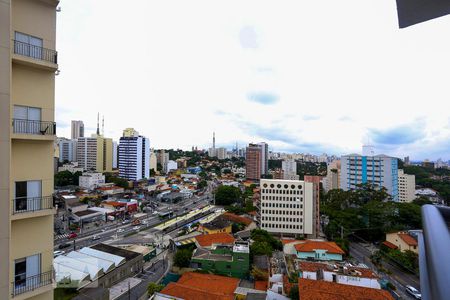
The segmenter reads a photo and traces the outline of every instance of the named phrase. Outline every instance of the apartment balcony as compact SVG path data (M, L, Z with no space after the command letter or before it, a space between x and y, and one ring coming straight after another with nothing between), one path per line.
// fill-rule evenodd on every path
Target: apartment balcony
M27 43L16 40L13 40L13 44L14 44L12 57L13 61L19 64L35 67L42 69L51 71L55 71L58 69L57 60L57 51L50 49L45 48Z
M51 271L44 272L30 277L26 277L16 276L15 281L11 283L12 287L12 297L19 300L22 299L27 299L43 293L48 292L53 290L54 276L53 267L51 267Z
M20 139L43 140L54 140L56 135L56 123L51 121L30 120L22 119L12 119L12 139Z
M42 197L22 198L17 198L12 201L11 220L18 220L28 218L45 216L49 215L53 215L55 212L52 196L46 196Z

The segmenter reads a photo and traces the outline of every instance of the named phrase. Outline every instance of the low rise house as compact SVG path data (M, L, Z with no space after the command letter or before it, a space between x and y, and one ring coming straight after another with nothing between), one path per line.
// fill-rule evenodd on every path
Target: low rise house
M103 186L96 189L104 195L110 195L121 194L125 192L124 188L116 186Z
M85 189L92 190L105 184L105 177L102 173L90 172L86 172L88 173L83 173L83 175L79 177L79 185L80 187Z
M336 283L369 288L380 289L379 277L370 269L355 266L348 264L343 265L304 261L298 261L299 278L302 278L316 280L322 280Z
M418 254L419 250L418 249L418 243L416 239L413 235L406 231L400 231L402 232L398 232L390 233L386 234L386 242L383 244L386 246L393 249L398 249L403 252L407 250L414 252Z
M299 278L298 285L300 299L310 299L333 300L339 299L346 300L358 300L362 299L381 300L392 300L393 298L386 290L369 288L342 284L332 282Z
M232 231L232 223L226 219L221 216L220 216L207 223L201 224L200 223L199 228L198 230L204 233L210 234L219 233L231 233Z
M60 167L58 168L58 172L68 171L72 173L81 172L85 171L82 168L78 166L78 162L69 162L71 163L64 164Z
M195 243L197 247L197 248L201 248L210 249L215 247L219 245L234 245L235 240L233 236L231 234L227 233L215 233L211 234L207 234L199 235L195 236Z
M160 292L155 294L154 300L197 300L201 299L214 300L231 300L235 299L235 291L239 284L240 279L208 274L203 274L191 272L187 272L176 282L171 282Z
M191 261L191 267L193 268L211 272L216 274L230 276L239 278L243 278L247 276L249 272L250 260L250 251L249 244L245 242L235 242L234 246L224 245L219 245L215 246L210 249L201 248L197 248L193 253Z
M345 253L335 242L321 241L309 240L305 240L298 243L297 242L294 246L296 253L297 258L306 260L308 259L312 260L325 261L342 261L343 257Z

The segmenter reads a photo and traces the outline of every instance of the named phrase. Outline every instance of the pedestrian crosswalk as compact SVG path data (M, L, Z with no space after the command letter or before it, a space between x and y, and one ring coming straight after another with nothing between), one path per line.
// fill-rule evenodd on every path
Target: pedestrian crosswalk
M68 233L66 234L56 235L55 238L57 240L66 238L70 235Z

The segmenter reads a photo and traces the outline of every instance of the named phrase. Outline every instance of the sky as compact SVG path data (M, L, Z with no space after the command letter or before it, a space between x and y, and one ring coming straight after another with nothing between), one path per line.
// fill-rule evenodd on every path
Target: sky
M56 78L56 118L59 136L70 137L70 120L83 120L88 135L95 132L98 111L105 119L105 136L118 140L125 128L132 127L150 139L151 147L189 149L193 146L211 148L212 132L216 132L216 146L232 147L237 142L241 148L251 142L267 142L271 151L338 155L361 152L361 146L368 143L375 146L376 152L399 157L410 156L411 160L433 159L450 159L450 91L448 82L450 43L450 15L403 29L398 28L397 12L394 0L241 1L182 0L178 1L118 0L61 0L57 23L57 45L60 74Z

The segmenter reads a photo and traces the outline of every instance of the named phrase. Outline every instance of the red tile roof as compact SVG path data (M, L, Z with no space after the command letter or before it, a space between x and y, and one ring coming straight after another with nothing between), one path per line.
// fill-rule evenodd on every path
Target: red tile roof
M397 249L398 247L394 244L388 241L384 241L382 244L389 248L393 249Z
M187 272L181 277L177 283L170 283L159 293L171 296L181 298L185 300L196 300L200 299L209 300L230 300L234 299L234 292L238 285L240 280L236 278L207 274L203 274L191 272Z
M233 222L240 223L242 223L246 225L247 226L249 225L254 221L249 218L240 216L232 213L227 212L223 214L223 218L227 219Z
M301 242L303 241L292 239L281 239L282 244L284 245L295 242Z
M335 282L320 281L300 278L298 281L299 285L299 300L306 300L312 299L317 300L361 300L365 299L376 300L392 300L393 298L386 290L370 288L334 283Z
M253 287L257 290L266 291L268 287L268 282L266 281L255 281L255 287Z
M417 246L418 244L418 242L412 237L409 234L405 233L399 233L398 235L404 242L410 246Z
M301 271L311 272L315 272L319 270L322 270L335 273L340 274L347 276L357 277L364 278L380 278L371 270L366 268L354 267L346 267L347 273L343 270L339 271L335 270L335 269L332 265L324 263L314 262L303 261L299 261L298 266ZM358 271L360 274L353 273L355 272L349 273L352 271Z
M333 242L323 241L313 241L307 240L302 243L297 244L293 247L299 252L314 252L316 249L327 250L327 253L334 254L345 254L345 253L337 244Z
M299 270L309 272L315 272L319 270L326 270L328 269L328 265L324 263L311 262L303 261L299 261L298 266L299 266Z
M195 237L198 243L201 247L209 247L213 245L214 244L233 244L235 240L233 236L228 233L215 233L213 234L209 234L199 235Z

